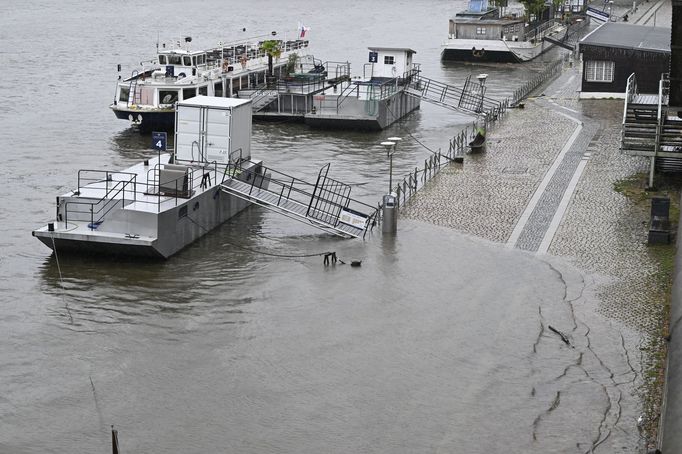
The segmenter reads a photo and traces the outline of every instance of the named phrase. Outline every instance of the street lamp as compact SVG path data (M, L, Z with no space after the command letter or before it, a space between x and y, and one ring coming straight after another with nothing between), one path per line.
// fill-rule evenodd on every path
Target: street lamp
M387 154L389 158L389 195L392 191L392 157L395 152L397 146L403 138L397 137L389 137L387 142L381 144L393 143L391 150L391 146L384 145L387 149Z
M385 147L387 152L387 157L389 157L389 189L388 193L390 194L392 190L392 157L395 150L396 142L390 141L385 141L380 144Z
M488 76L488 74L484 73L482 73L477 76L476 77L479 83L480 104L479 105L477 109L477 112L481 112L483 109L483 105L485 90L485 83Z

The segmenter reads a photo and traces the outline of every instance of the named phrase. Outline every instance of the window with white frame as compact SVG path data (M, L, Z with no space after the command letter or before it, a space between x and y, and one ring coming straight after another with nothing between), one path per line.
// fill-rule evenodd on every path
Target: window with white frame
M395 63L395 59L394 56L385 56L384 59L384 64L388 65L392 65Z
M614 73L615 63L611 61L585 61L585 80L589 82L613 82L614 78Z
M479 35L485 35L486 33L486 28L484 27L477 27L476 30L476 34Z

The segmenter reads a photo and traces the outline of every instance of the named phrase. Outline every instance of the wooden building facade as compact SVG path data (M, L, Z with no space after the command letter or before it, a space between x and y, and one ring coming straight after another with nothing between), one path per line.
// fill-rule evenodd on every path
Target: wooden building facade
M669 72L670 64L670 28L642 26L624 23L606 22L581 40L579 44L583 71L580 98L624 98L628 77L634 72L636 77L639 93L658 93L659 82L663 73Z

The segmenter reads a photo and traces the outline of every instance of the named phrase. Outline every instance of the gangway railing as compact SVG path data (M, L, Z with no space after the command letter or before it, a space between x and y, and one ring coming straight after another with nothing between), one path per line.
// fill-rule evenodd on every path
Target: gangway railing
M481 113L488 111L492 111L499 108L501 103L485 96L485 87L480 85L474 90L475 84L471 83L469 74L466 80L463 88L448 84L424 77L420 74L416 74L411 80L408 86L408 93L417 96L426 101L430 102L458 111Z
M343 237L355 237L364 236L377 220L377 208L351 198L350 194L351 190L350 186L328 177L329 163L320 170L316 183L312 184L300 179L264 166L259 169L246 169L238 163L229 166L220 185L224 192L272 210L291 218L308 224L325 231ZM257 174L264 178L256 178Z

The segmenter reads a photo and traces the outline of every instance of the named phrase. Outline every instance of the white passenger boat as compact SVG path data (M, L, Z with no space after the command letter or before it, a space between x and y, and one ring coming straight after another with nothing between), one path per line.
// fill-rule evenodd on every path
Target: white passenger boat
M258 188L267 188L269 180L260 160L252 160L250 154L251 118L251 101L200 96L178 104L175 153L158 155L121 171L79 169L76 189L57 197L55 220L42 228L33 231L33 235L50 248L59 251L75 251L97 254L131 255L167 258L245 209L251 202L224 192L221 185L230 180L240 180Z
M194 51L190 49L191 38L185 38L184 46L178 43L171 47L164 44L158 51L155 60L132 71L130 76L122 79L119 75L113 102L110 106L117 118L126 120L146 131L157 130L173 130L175 102L186 100L199 95L217 97L237 97L239 90L259 88L265 83L271 64L274 77L279 78L294 70L298 61L306 56L309 42L301 36L304 32L299 31L298 38L293 40L278 40L274 36L270 39L233 42L209 49ZM274 40L276 47L269 52L267 48Z
M551 8L547 8L536 18L531 23L527 23L525 15L522 10L513 11L509 8L489 6L488 0L469 0L467 10L458 13L449 20L449 32L447 41L442 44L442 60L478 62L523 62L531 60L551 48L553 43L544 39L546 36L559 37L566 31L566 26L552 17Z

